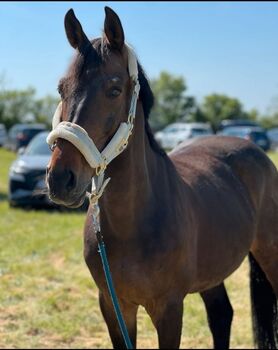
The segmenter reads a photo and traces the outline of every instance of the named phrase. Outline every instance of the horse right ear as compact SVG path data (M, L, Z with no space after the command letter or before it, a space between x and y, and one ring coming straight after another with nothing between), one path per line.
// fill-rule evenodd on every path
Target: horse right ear
M80 23L76 17L73 10L71 9L66 13L64 22L66 34L69 42L73 48L77 49L81 52L90 43L89 39L87 37L84 32Z
M124 44L125 37L124 36L124 32L122 27L121 22L117 14L110 8L106 6L105 9L105 13L106 15L104 25L104 31L107 38L110 44L114 49L121 50Z

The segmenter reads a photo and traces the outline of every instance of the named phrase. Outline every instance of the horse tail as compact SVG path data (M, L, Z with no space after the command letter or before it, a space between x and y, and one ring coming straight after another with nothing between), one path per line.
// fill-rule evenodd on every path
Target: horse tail
M251 253L249 253L250 271L250 290L251 296L252 318L253 330L255 346L260 349L278 349L278 311L277 298L270 283L267 279L265 274Z

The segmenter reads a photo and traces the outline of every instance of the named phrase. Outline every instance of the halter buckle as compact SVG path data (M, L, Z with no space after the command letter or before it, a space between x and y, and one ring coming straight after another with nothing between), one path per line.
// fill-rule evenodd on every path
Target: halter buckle
M95 171L97 176L101 176L99 175L102 174L105 170L107 166L107 164L105 163L103 163L97 167Z

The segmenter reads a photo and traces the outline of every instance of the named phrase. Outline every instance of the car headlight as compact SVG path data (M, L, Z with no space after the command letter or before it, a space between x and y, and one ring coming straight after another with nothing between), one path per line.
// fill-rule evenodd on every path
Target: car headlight
M155 132L155 139L160 141L161 140L163 136L161 132L157 132L156 134Z
M20 162L17 162L11 166L10 170L10 174L24 174L29 171L28 170L26 167L24 162L18 161Z

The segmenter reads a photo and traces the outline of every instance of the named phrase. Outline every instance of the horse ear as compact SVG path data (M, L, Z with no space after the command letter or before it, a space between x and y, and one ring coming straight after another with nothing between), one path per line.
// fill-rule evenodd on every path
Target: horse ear
M104 25L104 31L107 38L112 48L116 49L121 50L124 44L124 32L122 27L121 22L117 14L110 8L106 6L105 9L105 13L106 15Z
M69 42L73 48L77 49L81 52L90 42L86 35L85 34L80 23L76 17L75 16L74 11L71 9L66 13L64 22L66 34Z

